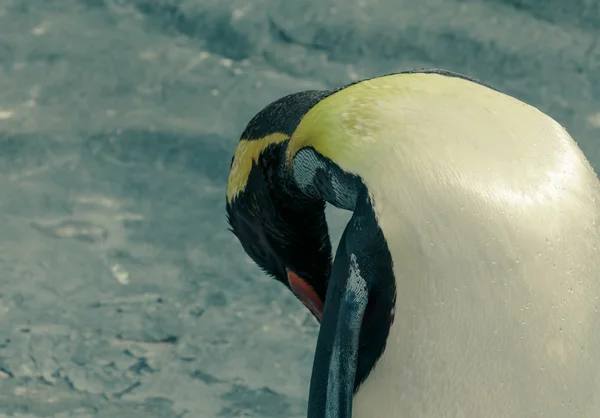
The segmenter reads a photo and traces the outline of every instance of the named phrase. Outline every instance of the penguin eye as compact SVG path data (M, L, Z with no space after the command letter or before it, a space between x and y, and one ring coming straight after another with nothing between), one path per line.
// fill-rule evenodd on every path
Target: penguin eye
M269 165L266 165L263 169L264 176L266 181L271 188L274 184L274 180L275 174L273 167Z
M263 177L270 187L274 185L276 173L275 168L279 165L274 154L275 150L271 146L270 148L265 149L261 155L259 160L259 164L262 170Z
M269 235L270 228L268 222L268 218L263 217L264 213L260 211L256 212L252 211L241 216L239 216L237 224L238 237L247 253L263 271L279 280L283 280L279 277L282 273L283 266L270 240ZM258 207L254 210L260 210Z

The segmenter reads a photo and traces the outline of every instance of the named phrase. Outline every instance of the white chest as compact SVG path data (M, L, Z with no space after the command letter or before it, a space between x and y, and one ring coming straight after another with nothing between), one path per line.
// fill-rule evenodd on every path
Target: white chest
M532 174L513 172L494 178L471 178L468 183L427 180L417 172L405 169L393 184L389 173L386 189L374 189L376 212L393 256L397 290L395 319L384 354L355 397L353 418L521 418L525 417L576 418L595 418L600 415L600 257L598 251L600 244L600 189L596 175L576 152L566 180L561 184L547 173L560 172L560 167L550 167L552 162L561 163L561 158L549 158L539 165L539 183L518 182L519 176L536 178Z

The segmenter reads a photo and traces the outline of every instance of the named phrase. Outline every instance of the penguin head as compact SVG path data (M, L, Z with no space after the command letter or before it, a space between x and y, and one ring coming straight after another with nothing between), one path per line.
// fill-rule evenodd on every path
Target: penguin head
M304 114L329 92L308 91L284 97L270 104L251 120L242 135L232 161L228 183L226 211L230 229L240 241L244 250L261 269L288 287L319 320L322 316L332 260L332 249L325 214L325 201L305 196L295 184L285 162L285 152L289 139Z

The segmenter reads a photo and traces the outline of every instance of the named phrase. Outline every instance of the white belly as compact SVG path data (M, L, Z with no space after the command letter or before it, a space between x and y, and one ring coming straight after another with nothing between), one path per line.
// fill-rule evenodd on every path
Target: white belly
M560 125L536 109L506 95L458 78L421 74L403 74L359 83L331 96L309 112L289 143L298 148L307 143L345 170L360 176L372 195L376 213L393 258L397 292L395 319L384 354L354 398L353 418L600 418L600 227L600 185L596 175L577 146Z
M517 158L501 163L490 153L491 172L487 173L485 160L469 165L450 149L440 149L439 163L455 161L457 169L445 178L441 169L430 176L417 165L382 174L386 186L371 186L379 221L393 256L397 290L396 313L384 354L355 397L353 418L596 418L600 416L600 258L597 248L600 244L600 188L597 177L575 145L565 136L539 145L538 154L528 154L531 144L513 152ZM462 177L461 167L472 172ZM506 146L520 146L516 140Z

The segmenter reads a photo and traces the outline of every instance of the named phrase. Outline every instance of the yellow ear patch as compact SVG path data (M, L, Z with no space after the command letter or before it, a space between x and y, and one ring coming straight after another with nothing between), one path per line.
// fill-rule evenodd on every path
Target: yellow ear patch
M282 133L272 133L261 138L249 140L243 139L239 141L230 171L227 188L227 201L230 202L240 193L244 190L247 184L250 173L253 163L257 163L260 155L269 145L281 143L289 139L289 136Z

